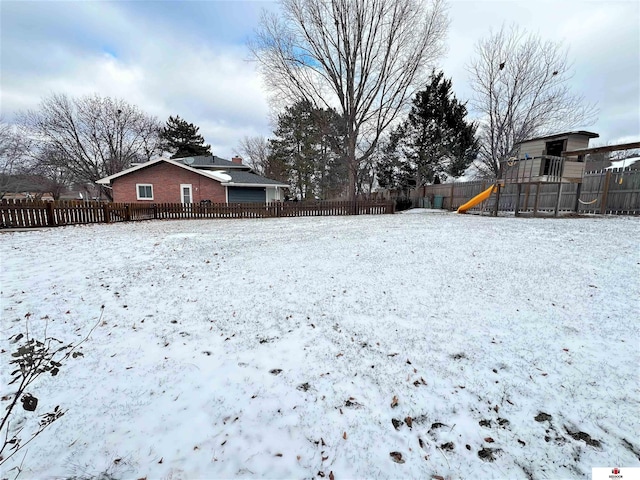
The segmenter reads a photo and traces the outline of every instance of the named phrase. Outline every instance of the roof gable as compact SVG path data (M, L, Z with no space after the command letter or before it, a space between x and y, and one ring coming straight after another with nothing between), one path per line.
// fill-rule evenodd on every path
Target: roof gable
M236 170L228 169L228 171L220 169L211 169L195 168L175 160L160 157L150 161L136 165L113 175L97 180L96 183L102 185L109 185L114 180L123 176L145 169L152 167L160 163L164 162L219 182L223 185L234 185L241 184L247 186L261 186L288 187L288 185L252 173L248 171ZM232 164L232 162L227 163Z
M194 170L181 163L176 162L173 160L161 157L157 158L144 163L134 165L134 166L112 175L99 179L95 183L102 185L109 185L111 181L131 173L151 167L162 162L170 163L181 168L185 168L190 170Z

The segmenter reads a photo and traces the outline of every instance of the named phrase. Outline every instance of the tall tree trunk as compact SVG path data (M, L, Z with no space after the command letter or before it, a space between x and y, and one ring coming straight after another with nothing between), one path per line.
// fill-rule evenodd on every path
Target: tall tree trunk
M357 192L358 160L356 157L356 150L357 134L354 132L349 132L347 136L347 146L346 159L348 167L348 199L353 202L355 202L357 197Z

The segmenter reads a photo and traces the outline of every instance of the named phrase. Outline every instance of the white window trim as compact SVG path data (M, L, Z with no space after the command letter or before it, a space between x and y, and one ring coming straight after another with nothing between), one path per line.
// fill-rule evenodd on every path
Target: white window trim
M154 199L153 188L153 184L136 184L136 192L137 200L152 200ZM139 186L148 187L146 186L151 187L151 197L141 197L140 195L140 191Z
M184 198L183 191L186 186L187 187L189 188L190 196L191 203L193 203L193 191L192 184L181 184L180 187L180 199L181 203L186 203L184 202Z

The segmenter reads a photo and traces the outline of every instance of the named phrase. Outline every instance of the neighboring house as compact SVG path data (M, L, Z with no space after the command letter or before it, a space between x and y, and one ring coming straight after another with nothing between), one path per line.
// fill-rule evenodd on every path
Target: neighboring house
M0 198L18 200L52 200L53 198L50 188L50 183L45 177L37 175L19 174L21 175L0 175Z
M113 175L100 179L95 183L113 188L113 202L126 203L144 202L155 203L198 203L202 202L223 203L268 202L283 200L282 190L289 185L254 174L249 166L244 165L241 158L235 157L230 161L214 156L198 156L175 159L157 158L145 163L137 164L128 169Z
M610 170L623 168L627 168L633 170L640 170L640 157L630 157L626 159L609 161L610 165L605 169Z
M640 157L635 156L626 159L614 160L610 160L608 153L598 153L600 154L587 155L587 161L586 171L593 172L593 171L610 170L620 168L626 168L634 170L640 170Z
M0 175L0 199L15 200L29 200L52 201L56 200L69 201L85 201L98 200L99 191L95 185L89 184L75 184L67 187L53 181L41 175L35 175L24 174L20 175Z

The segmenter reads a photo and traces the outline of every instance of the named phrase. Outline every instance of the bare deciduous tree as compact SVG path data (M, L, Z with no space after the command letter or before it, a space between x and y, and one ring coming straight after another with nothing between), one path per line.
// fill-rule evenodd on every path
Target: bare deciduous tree
M27 171L29 166L27 162L28 158L27 154L30 146L28 137L15 126L8 123L0 117L0 200L6 193L19 191L24 183L24 175Z
M145 114L136 107L122 100L95 95L74 99L62 94L55 94L42 101L37 110L31 110L20 115L21 121L36 139L40 151L45 151L46 155L34 155L47 163L47 167L57 167L67 170L76 183L93 183L99 179L116 173L130 166L132 162L147 161L159 148L159 130L161 126L156 119ZM105 191L109 198L110 193Z
M259 175L265 175L268 169L268 159L270 151L269 141L263 136L246 136L241 139L237 148L238 153L244 158L249 166Z
M41 191L50 193L54 200L59 200L62 194L73 186L74 182L73 174L65 166L65 160L62 154L58 151L49 147L45 146L37 149L31 153L33 159L29 171L33 179L38 179Z
M445 0L281 0L282 15L264 15L255 39L249 46L274 97L289 104L303 99L321 108L335 108L346 120L346 159L349 169L349 197L354 199L357 192L357 178L359 167L374 151L381 134L390 125L418 88L423 86L431 64L443 51L448 22Z
M8 174L12 173L22 153L20 138L15 131L14 127L0 118L0 174Z
M476 45L477 56L467 67L474 92L471 105L481 115L479 132L481 143L478 166L484 175L495 177L499 174L500 161L508 158L514 154L515 143L540 135L591 124L597 112L594 106L585 102L583 97L571 92L569 84L572 74L567 49L560 43L542 40L538 35L529 33L516 26L508 28L503 26L500 31L491 33Z

